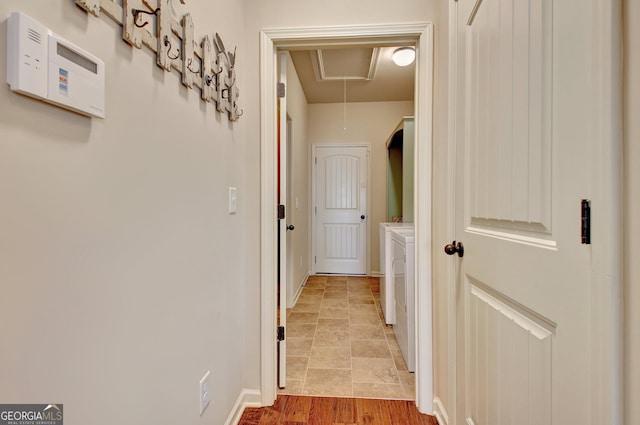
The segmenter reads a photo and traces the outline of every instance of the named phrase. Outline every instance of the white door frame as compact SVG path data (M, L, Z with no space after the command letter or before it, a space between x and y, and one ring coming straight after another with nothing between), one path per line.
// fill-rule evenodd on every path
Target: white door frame
M599 154L594 155L594 171L591 182L593 188L591 233L593 246L591 270L592 276L591 292L593 332L591 336L592 362L591 424L623 425L623 355L622 316L623 312L622 295L622 176L622 36L619 27L622 19L621 0L601 0L595 3L593 44L594 50L594 60L591 70L594 74L594 95L601 100L594 103L591 125ZM447 228L451 241L455 236L455 189L457 69L458 2L449 2L449 38L448 139ZM449 354L447 376L449 381L447 397L450 404L446 407L436 392L435 414L441 425L463 425L465 418L457 418L458 378L456 372L456 290L455 285L456 263L452 262L447 274L448 346Z
M313 213L317 194L316 191L316 171L317 165L312 161L316 156L317 148L322 148L327 147L334 148L363 147L367 148L367 165L366 169L367 177L366 214L367 220L365 223L365 236L366 240L365 261L365 269L368 275L371 273L370 266L370 243L371 239L369 222L368 220L371 214L371 157L371 144L364 143L334 144L312 144L312 155L311 159L312 171L312 184L311 195L312 199L311 220L311 227L312 231L311 240L311 258L314 259L316 255L316 220L317 216ZM316 268L315 261L311 261L311 270L312 274L316 274Z
M402 24L266 29L260 33L260 88L261 148L261 298L261 401L264 406L273 404L277 395L276 388L276 300L277 271L276 266L277 239L276 200L277 133L276 122L276 58L278 49L292 46L346 43L354 44L363 40L394 44L401 40L416 43L415 113L416 118L415 195L416 265L416 349L417 353L416 376L416 404L422 413L433 413L432 351L431 344L431 314L426 317L425 312L431 312L432 260L431 238L432 198L431 178L432 172L432 116L433 94L433 26L429 23L408 23Z

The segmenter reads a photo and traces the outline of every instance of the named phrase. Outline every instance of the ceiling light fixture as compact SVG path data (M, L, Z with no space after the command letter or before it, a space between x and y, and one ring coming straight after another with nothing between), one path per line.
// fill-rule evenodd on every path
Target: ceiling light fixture
M402 47L397 49L396 49L392 55L392 59L397 66L407 66L414 62L415 56L415 51L413 47Z

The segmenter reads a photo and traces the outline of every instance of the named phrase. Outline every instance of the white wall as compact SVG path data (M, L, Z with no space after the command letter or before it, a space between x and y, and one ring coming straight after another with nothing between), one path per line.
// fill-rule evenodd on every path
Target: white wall
M640 224L637 220L640 216L640 147L640 123L638 119L640 112L640 28L637 24L640 20L640 4L635 0L624 0L624 54L625 58L624 101L624 244L624 285L625 361L624 365L625 387L625 424L640 424L640 356L640 265L638 261L640 254Z
M241 390L246 387L245 372L249 352L241 335L247 332L247 311L258 307L247 303L248 279L258 280L244 271L259 268L258 256L245 255L247 244L258 245L258 236L245 232L250 204L246 199L257 192L247 193L245 119L233 124L199 99L199 93L182 87L177 72L163 73L148 49L135 50L121 40L121 29L107 17L90 17L70 0L5 0L0 3L0 175L0 334L3 340L0 355L0 400L4 403L64 403L66 424L223 424ZM106 62L106 119L89 119L11 92L5 83L6 15L22 10ZM197 39L218 31L228 46L238 45L240 102L245 111L253 92L246 90L246 56L243 2L190 0L185 8L193 13ZM208 369L212 376L212 405L199 417L198 382ZM227 214L227 187L238 187L238 214Z
M344 123L344 105L336 103L324 104L309 104L309 144L337 144L366 143L371 145L370 165L371 177L371 184L369 191L371 209L368 213L367 221L369 233L369 271L376 274L380 272L379 257L379 223L387 221L386 216L386 164L387 154L386 143L404 116L413 116L414 101L405 101L401 102L382 102L348 103L346 117L346 131Z
M295 228L291 235L292 246L287 248L292 250L292 266L288 269L294 272L291 281L292 285L288 286L287 301L287 306L292 308L295 296L306 280L310 267L309 244L310 230L309 225L310 221L309 212L310 193L308 189L309 181L309 148L307 131L308 121L308 110L307 101L293 63L289 55L287 55L287 113L292 121L292 147L290 168L292 173L291 180L292 186L292 204L288 206L288 214L287 224L293 224Z

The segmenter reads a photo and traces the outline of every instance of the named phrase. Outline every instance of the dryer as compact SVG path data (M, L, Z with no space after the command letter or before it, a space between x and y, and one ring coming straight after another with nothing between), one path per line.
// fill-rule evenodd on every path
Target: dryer
M392 276L395 299L395 318L394 333L403 356L409 372L415 372L415 256L414 229L398 228L391 231L392 247Z
M386 325L390 325L395 323L395 302L392 279L391 260L391 251L392 247L391 236L392 229L403 228L413 229L414 223L385 222L380 224L380 235L379 239L380 247L380 300Z

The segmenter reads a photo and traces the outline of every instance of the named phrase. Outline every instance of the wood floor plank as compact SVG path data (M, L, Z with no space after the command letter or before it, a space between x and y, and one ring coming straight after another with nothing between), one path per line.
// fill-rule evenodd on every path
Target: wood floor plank
M392 400L316 397L295 396L279 395L273 406L262 408L246 408L238 425L437 425L435 418L431 416L420 414L414 402L405 400Z
M333 398L323 397L311 397L311 404L309 414L309 425L332 425L334 400Z
M256 408L246 408L243 413L240 422L247 425L259 425L263 414L264 409Z
M392 401L388 400L380 400L381 421L380 424L383 425L394 425L392 414L393 409L393 405Z
M311 397L295 396L288 396L286 404L283 409L283 413L281 421L288 423L293 422L307 423L309 419L309 412L311 404Z
M379 400L367 399L357 399L358 421L359 424L368 425L378 424L382 423L382 417Z
M333 420L334 424L351 424L356 423L357 419L357 409L356 400L351 398L335 398L334 407L334 411Z
M399 403L394 411L397 419L400 420L402 417L403 423L402 421L403 425L421 425L420 420L419 413L413 402L409 401L403 401Z
M260 420L259 425L280 425L281 412L276 409L272 407L266 407Z

